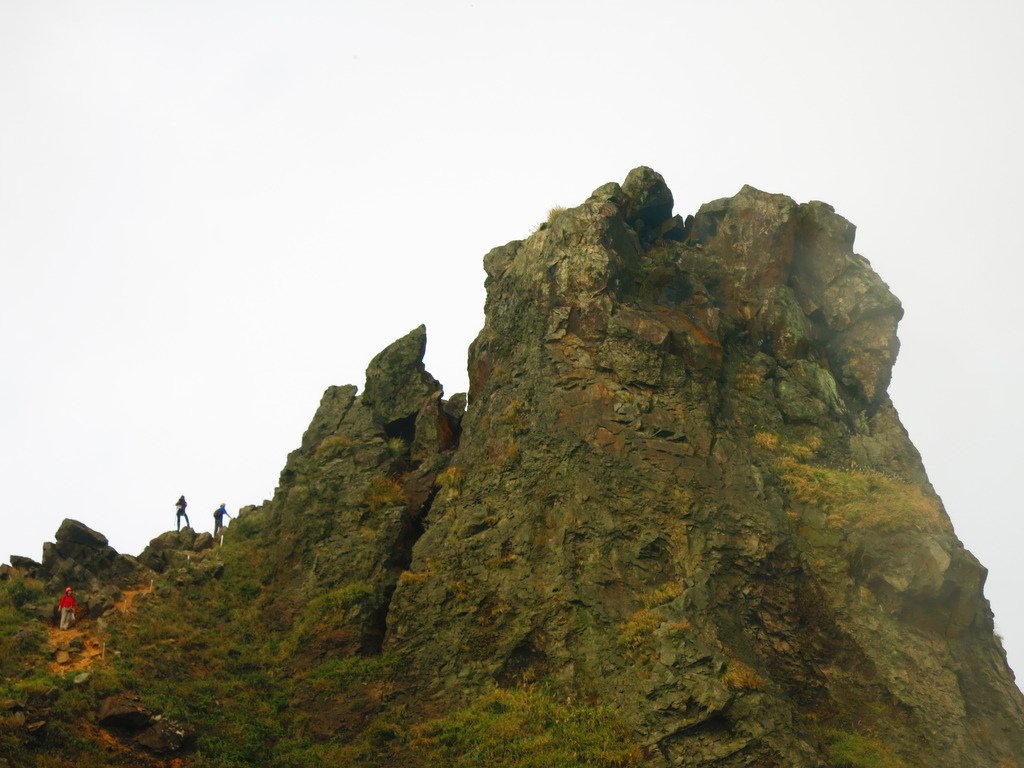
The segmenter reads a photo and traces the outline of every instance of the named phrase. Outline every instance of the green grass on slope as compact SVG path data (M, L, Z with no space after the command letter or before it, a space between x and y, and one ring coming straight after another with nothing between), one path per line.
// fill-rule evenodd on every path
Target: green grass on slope
M41 582L16 576L0 583L0 700L9 700L27 708L26 712L0 711L0 757L17 759L14 764L28 768L54 768L70 764L83 768L97 768L106 764L104 753L76 727L76 721L95 711L97 697L110 694L116 687L116 682L103 669L95 672L87 687L73 686L74 673L53 674L49 670L45 627L38 617L22 611L23 606L35 603L44 597ZM40 719L46 723L41 730L31 734L24 726Z
M828 746L829 756L837 768L910 768L907 764L893 752L877 740L862 735L844 732L833 732Z
M497 690L481 698L469 707L413 729L412 751L422 757L427 768L474 768L485 764L512 768L625 768L644 764L642 752L632 741L632 736L608 707L562 704L537 689Z
M189 764L205 766L227 766L265 764L274 744L287 736L288 687L274 664L270 636L261 617L261 597L268 574L258 521L244 518L231 525L224 546L207 555L224 561L223 575L194 584L161 588L152 596L138 601L135 616L111 623L111 646L118 651L116 669L126 690L138 692L149 707L192 728L196 735L196 750Z
M0 583L0 699L23 702L27 697L30 688L34 690L38 685L34 673L35 667L45 669L45 658L42 653L43 629L39 622L33 622L18 610L25 602L38 594L38 583L19 578ZM0 713L0 756L12 755L22 748L24 740L21 725L14 717Z

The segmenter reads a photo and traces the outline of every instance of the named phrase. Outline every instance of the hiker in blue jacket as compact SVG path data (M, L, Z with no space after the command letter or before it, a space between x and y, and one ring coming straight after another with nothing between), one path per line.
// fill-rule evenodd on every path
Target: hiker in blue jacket
M223 502L213 513L215 521L215 528L213 534L216 537L223 525L223 519L225 515L231 517L226 511L226 506Z

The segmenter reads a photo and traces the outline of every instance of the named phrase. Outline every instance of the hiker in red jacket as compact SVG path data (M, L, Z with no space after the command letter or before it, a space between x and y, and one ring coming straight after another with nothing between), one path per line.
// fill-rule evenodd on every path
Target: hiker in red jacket
M64 630L69 629L75 618L75 610L77 606L76 600L72 593L72 589L70 586L65 588L65 594L61 597L59 602L60 616L60 629Z

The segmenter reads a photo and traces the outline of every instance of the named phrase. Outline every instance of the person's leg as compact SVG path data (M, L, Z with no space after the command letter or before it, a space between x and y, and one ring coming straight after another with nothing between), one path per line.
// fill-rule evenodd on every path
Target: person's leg
M70 622L70 609L65 607L61 607L60 625L60 629L64 630L68 629Z

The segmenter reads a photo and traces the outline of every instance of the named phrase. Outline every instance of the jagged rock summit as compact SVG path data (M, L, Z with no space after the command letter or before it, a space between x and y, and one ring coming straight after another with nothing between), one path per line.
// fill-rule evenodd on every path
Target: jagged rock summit
M421 325L371 360L362 394L352 385L328 388L298 448L289 455L273 499L240 515L216 550L189 531L156 537L139 560L157 583L137 617L111 617L121 676L102 709L135 711L131 695L152 684L184 730L202 724L194 742L173 741L179 764L359 765L380 768L495 765L715 768L943 768L1024 766L1024 708L983 595L985 571L958 539L887 394L902 306L853 246L855 227L822 202L803 203L748 187L681 217L661 175L640 167L572 209L557 211L531 235L486 254L486 323L469 350L469 392L448 397L422 364L427 332ZM49 556L47 575L65 571L65 558L110 560L105 539L69 524ZM13 697L0 718L24 715ZM145 726L161 721L147 708Z
M539 681L572 698L613 704L654 766L825 766L851 744L904 766L1024 765L1023 706L981 590L986 572L960 543L886 392L897 351L901 304L853 247L855 227L822 202L804 204L745 186L737 195L703 205L693 217L673 216L673 197L659 173L640 167L547 223L530 237L486 254L486 324L470 349L468 410L460 399L443 400L440 386L421 366L426 332L418 328L373 359L362 397L352 387L330 388L264 513L273 517L278 562L312 562L288 594L347 585L359 592L346 606L340 631L306 649L312 654L392 654L402 657L409 700L441 708L463 705L492 686L514 687Z

